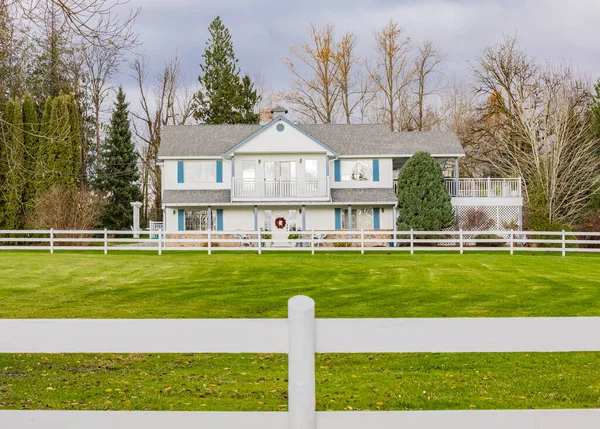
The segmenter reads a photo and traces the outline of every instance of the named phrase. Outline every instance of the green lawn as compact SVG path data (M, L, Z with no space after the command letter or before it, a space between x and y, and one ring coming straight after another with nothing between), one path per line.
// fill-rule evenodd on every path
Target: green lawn
M62 253L57 254L0 252L0 318L170 318L287 317L286 301L296 294L309 294L316 302L317 317L435 317L600 316L600 255L572 255L522 254L511 256L507 254L419 254L415 255L374 253L365 255L337 253L325 254L228 254L168 253L161 256L147 253L136 254Z
M146 253L68 253L0 252L0 318L94 317L99 318L196 317L286 317L286 300L299 293L315 298L318 317L425 317L600 316L600 257L592 255L500 254L349 254L232 254L166 253L162 256ZM0 354L0 409L253 410L287 410L287 363L285 355L162 354L142 355L92 354L84 355ZM469 354L326 354L316 356L318 410L479 409L600 407L600 353L503 353Z

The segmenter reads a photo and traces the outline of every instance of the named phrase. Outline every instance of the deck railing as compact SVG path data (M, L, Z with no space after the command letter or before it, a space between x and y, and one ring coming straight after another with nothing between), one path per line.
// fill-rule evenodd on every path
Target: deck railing
M261 181L253 179L242 179L232 178L232 196L233 200L261 198L260 199L294 198L296 197L305 198L328 197L329 193L327 179L265 179Z
M456 187L457 180L450 178L446 178L446 184L448 191L452 197L490 198L494 198L501 197L505 198L522 196L521 187L521 178L466 178L458 179L458 193Z

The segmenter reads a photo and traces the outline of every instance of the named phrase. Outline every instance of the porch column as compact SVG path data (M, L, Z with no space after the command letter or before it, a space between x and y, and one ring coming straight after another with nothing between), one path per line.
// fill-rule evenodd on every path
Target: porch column
M347 216L348 224L348 230L351 231L352 229L352 206L350 205L348 205L348 218ZM351 233L350 235L349 233L348 238L351 239L352 237Z
M458 197L459 195L459 157L455 158L455 174L454 172L455 179L455 195L452 196Z
M257 231L258 231L258 209L256 205L254 207L254 230Z
M129 204L131 204L133 211L133 238L139 238L140 224L140 209L143 203L139 202L132 202Z
M393 231L396 232L397 232L397 207L395 204L393 207ZM392 242L392 247L395 247L396 242ZM394 235L394 239L396 239L397 238L395 234Z
M210 231L212 228L212 210L211 206L208 206L208 212L207 229Z
M306 206L304 205L303 204L301 208L302 216L302 229L303 233L302 236L303 240L305 240L306 236L305 234L306 228L306 213L305 215L306 210ZM306 242L304 241L302 243L302 247L306 247Z

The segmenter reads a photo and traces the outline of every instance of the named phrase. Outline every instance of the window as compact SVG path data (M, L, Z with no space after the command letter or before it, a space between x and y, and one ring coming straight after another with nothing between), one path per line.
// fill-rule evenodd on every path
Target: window
M373 208L362 208L356 209L352 208L352 225L351 229L356 230L364 229L367 230L374 229ZM341 209L342 223L342 229L348 229L348 209Z
M216 161L192 161L194 162L186 161L184 171L185 179L185 183L204 183L202 182L215 183L216 181Z
M264 161L264 176L266 180L282 179L285 180L296 179L296 162L292 161Z
M352 180L357 181L369 181L373 179L372 170L372 161L365 160L361 160L353 161L341 160L341 181L348 181Z
M270 210L264 210L264 230L267 231L271 231L272 213L272 211Z
M243 160L242 163L242 177L244 181L254 181L256 176L255 164L255 160Z
M288 231L296 231L297 229L296 216L296 210L289 210L289 213L287 223L288 227Z
M306 160L305 163L305 176L307 180L318 179L318 164L317 160Z
M185 210L185 231L204 231L208 230L208 210L199 210L191 211ZM217 228L216 210L212 210L211 230L216 230Z

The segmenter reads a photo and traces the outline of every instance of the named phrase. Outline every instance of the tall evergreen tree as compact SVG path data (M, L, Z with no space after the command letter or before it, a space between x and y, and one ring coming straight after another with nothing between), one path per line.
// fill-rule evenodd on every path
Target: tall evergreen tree
M100 221L103 227L113 230L129 229L133 223L131 202L141 201L142 195L138 185L139 175L135 147L131 137L130 122L128 116L128 104L125 100L125 95L121 87L119 88L111 119L107 136L103 146L102 155L102 167L98 174L97 189L107 193L108 202L104 208Z
M259 117L253 110L259 100L258 96L253 84L247 75L241 78L237 59L235 55L229 31L223 24L220 17L216 17L209 26L209 32L210 36L203 57L204 63L200 65L202 73L198 79L201 85L201 90L195 95L195 105L194 118L208 124L258 123Z
M594 87L593 101L592 108L592 119L594 127L593 128L597 138L599 142L600 140L600 78ZM590 207L592 211L600 212L600 184L597 188L596 193L592 195ZM600 143L597 143L597 153L600 157ZM600 170L597 175L600 176Z
M84 163L82 159L81 140L81 131L80 122L81 118L75 97L68 95L66 99L68 106L70 126L70 137L72 149L72 173L77 183L79 183L83 173L82 168L84 168Z
M37 182L38 192L44 192L53 185L57 185L69 187L75 184L77 176L74 173L74 144L72 136L71 125L69 114L69 95L61 95L52 99L51 106L50 117L46 126L43 119L42 127L47 126L46 136L40 142L38 161L38 168L40 172L40 178Z
M39 147L39 136L40 132L39 125L39 120L36 106L31 96L25 95L23 102L24 158L23 166L24 165L23 173L25 178L25 188L23 194L23 202L26 207L31 203L35 195L35 178L36 164Z
M6 221L7 201L8 197L7 192L8 153L7 151L11 144L12 140L12 123L14 116L14 101L10 98L4 102L4 110L2 113L2 119L0 122L0 228L4 228Z
M455 218L450 196L446 188L445 181L442 170L438 162L425 152L417 152L409 159L399 173L398 178L398 214L397 225L399 230L404 231L412 229L419 231L438 231L453 224Z
M23 121L23 115L22 106L20 100L15 99L7 104L6 118L9 123L8 129L6 133L9 137L6 140L5 155L5 173L3 191L3 202L4 204L2 225L4 229L18 229L22 226L23 206L23 193L25 180L23 174L24 144Z

